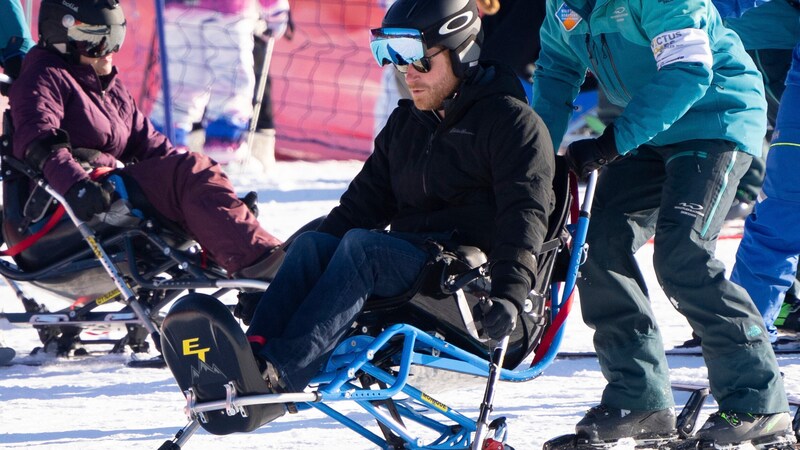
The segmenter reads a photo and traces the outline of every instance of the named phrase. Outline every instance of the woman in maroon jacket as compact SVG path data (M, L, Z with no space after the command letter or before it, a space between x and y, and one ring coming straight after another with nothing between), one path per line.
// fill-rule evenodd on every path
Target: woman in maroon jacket
M267 268L277 258L280 241L263 229L244 203L237 198L232 185L217 163L203 155L176 151L165 136L156 131L118 78L112 62L113 54L120 49L125 33L125 18L117 0L74 0L67 2L43 0L39 17L40 44L26 55L19 79L11 87L10 98L12 118L15 125L14 156L42 172L48 183L63 196L80 219L85 221L110 207L111 193L108 184L91 180L79 161L98 167L113 167L126 179L136 183L153 208L166 218L182 226L208 251L212 258L230 273L238 276L258 277L267 273Z

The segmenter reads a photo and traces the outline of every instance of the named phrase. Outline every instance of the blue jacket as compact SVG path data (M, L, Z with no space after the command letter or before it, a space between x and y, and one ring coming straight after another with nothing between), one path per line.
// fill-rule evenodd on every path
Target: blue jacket
M34 44L27 26L25 22L21 5L18 0L0 0L0 65L4 65L5 61L13 57L25 54Z
M764 2L743 12L741 16L723 17L725 25L730 28L738 34L747 50L776 49L793 49L796 43L800 42L800 8L794 7L786 0L773 0ZM715 5L729 2L732 0L715 0Z
M747 10L768 2L771 0L713 0L713 4L718 10L721 16L725 19L732 17L739 17Z
M556 148L560 145L572 112L572 105L588 69L592 71L610 101L625 109L614 123L617 150L623 155L643 144L664 145L695 139L723 139L735 142L740 149L754 155L759 155L766 130L766 103L762 78L736 34L724 26L716 9L704 0L643 1L625 0L549 0L547 16L541 32L542 47L534 77L534 108L548 126Z

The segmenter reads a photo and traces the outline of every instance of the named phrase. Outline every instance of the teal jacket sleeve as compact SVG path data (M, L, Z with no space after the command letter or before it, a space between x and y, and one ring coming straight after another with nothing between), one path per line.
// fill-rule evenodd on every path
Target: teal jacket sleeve
M577 57L566 41L562 32L562 24L556 18L555 9L558 2L548 1L546 18L540 32L541 49L534 74L533 108L543 120L549 131L553 142L553 147L557 152L564 136L570 119L574 109L573 103L578 94L585 77L587 68Z
M709 39L709 25L721 26L721 19L709 2L698 0L682 0L669 2L645 1L641 3L641 27L649 40L659 69L647 85L635 94L615 123L615 135L619 153L624 154L649 141L659 133L667 129L687 112L707 92L713 77L713 56Z
M0 0L0 65L4 63L6 60L16 56L23 55L34 45L30 32L25 22L21 5L19 0Z

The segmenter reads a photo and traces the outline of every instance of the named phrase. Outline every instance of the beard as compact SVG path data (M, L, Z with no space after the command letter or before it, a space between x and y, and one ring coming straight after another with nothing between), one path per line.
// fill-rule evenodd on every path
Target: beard
M415 107L421 110L440 110L445 99L451 97L457 90L459 83L459 79L454 77L448 77L431 84L416 82L412 85L410 83L408 87L411 92L412 97Z

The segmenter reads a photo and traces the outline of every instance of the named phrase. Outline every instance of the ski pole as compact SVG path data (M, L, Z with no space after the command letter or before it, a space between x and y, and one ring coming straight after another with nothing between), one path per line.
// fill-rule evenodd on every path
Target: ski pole
M175 142L175 132L172 120L171 90L169 76L169 64L165 39L165 20L164 16L165 0L155 0L156 22L156 27L159 38L159 47L161 74L162 91L164 115L164 133L172 144Z
M271 35L271 31L267 30L265 34L266 38L266 42L263 62L261 68L261 74L258 81L254 102L253 111L249 125L247 141L247 154L244 160L249 159L252 154L252 147L263 101L263 97L266 89L267 80L273 51L275 38Z
M476 429L475 438L472 444L471 450L482 450L483 441L486 437L489 426L489 416L493 409L493 400L495 392L496 384L500 379L502 367L509 340L508 334L499 342L493 351L489 369L489 374L482 404L481 404L479 416Z

